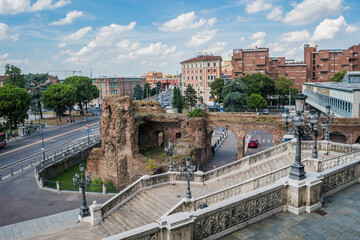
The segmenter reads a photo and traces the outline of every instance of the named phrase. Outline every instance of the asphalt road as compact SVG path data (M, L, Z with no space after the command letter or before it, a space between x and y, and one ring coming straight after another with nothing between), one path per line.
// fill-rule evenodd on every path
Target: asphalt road
M245 154L245 156L249 156L256 153L264 150L274 146L274 143L273 138L271 134L263 130L259 130L257 129L248 133L245 138L245 146L244 146L246 151ZM255 138L259 140L259 146L256 148L247 148L247 145L250 138Z
M92 116L94 117L89 117L87 121L79 120L73 123L65 123L57 126L45 128L43 133L46 156L53 154L55 152L59 152L63 149L66 149L68 146L80 141L87 141L88 135L86 128L87 122L90 126L90 131L89 136L99 135L99 116ZM42 159L43 155L41 150L42 146L42 136L41 131L38 133L33 133L29 136L22 137L18 137L14 140L9 141L7 145L0 149L0 175L5 176L10 173L10 167L4 169L8 165L35 154L38 154L31 161ZM23 163L12 166L14 172L21 168L21 164L30 165L30 162L23 162Z

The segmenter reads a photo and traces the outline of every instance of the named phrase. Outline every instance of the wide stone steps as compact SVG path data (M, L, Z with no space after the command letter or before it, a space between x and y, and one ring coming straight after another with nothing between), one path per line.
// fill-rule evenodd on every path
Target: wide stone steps
M100 225L98 231L105 232L108 236L113 235L118 233L127 231L141 226L155 222L159 218L169 210L171 206L145 191L137 195L126 203L121 206L108 216L104 220Z

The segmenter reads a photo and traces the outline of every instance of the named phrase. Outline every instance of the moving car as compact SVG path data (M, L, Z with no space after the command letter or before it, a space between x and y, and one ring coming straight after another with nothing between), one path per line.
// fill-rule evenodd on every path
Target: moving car
M294 140L294 136L292 135L284 135L282 138L281 143L287 142L292 140L293 138Z
M258 139L253 138L251 139L250 139L248 143L248 147L257 148L259 144L259 143Z
M269 112L268 109L264 109L263 111L263 115L268 115Z
M6 134L4 133L0 133L0 148L6 146L7 145Z

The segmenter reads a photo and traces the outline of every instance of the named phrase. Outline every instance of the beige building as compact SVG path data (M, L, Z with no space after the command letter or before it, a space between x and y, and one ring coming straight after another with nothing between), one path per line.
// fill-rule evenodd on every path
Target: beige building
M221 56L217 56L207 55L199 55L195 58L192 58L181 62L182 78L182 91L184 92L187 86L190 85L196 90L199 100L204 103L208 102L210 98L210 90L211 92L210 83L216 78L221 78L221 66L222 60Z

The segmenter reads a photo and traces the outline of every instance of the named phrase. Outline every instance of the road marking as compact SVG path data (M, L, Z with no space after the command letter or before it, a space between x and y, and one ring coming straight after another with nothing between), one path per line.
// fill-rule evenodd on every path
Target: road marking
M42 140L39 140L39 141L23 146L12 150L5 153L0 154L0 157L13 152L29 147L37 144L42 142ZM83 129L83 127L81 127L76 129L75 129L68 132L62 133L62 134L47 138L48 139L44 139L44 143L45 142L48 140L50 140L67 134ZM90 124L90 126L92 125L99 124L97 123L92 123L94 124Z

